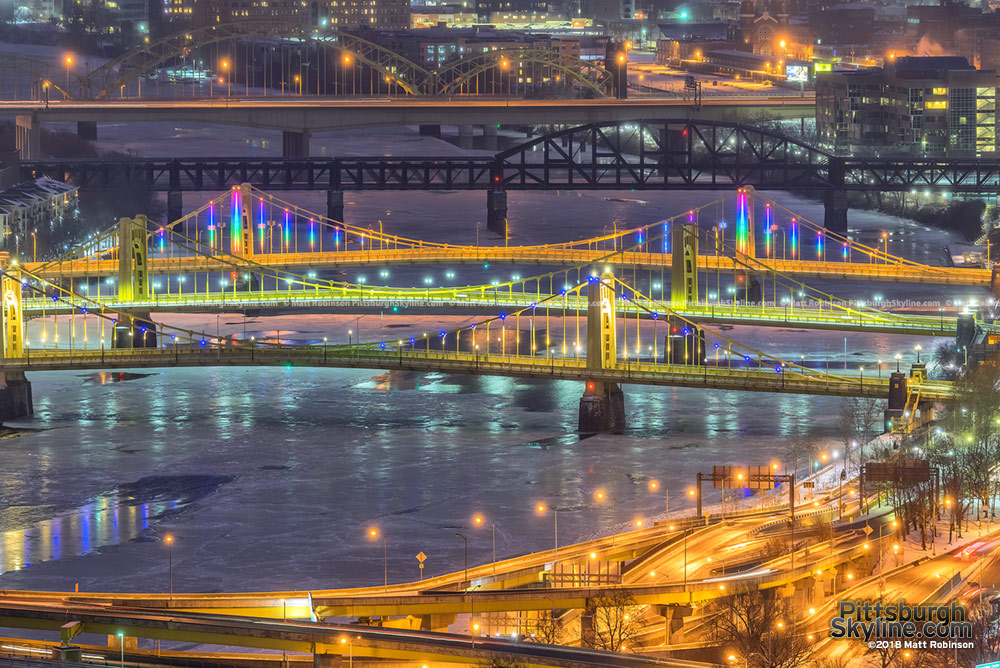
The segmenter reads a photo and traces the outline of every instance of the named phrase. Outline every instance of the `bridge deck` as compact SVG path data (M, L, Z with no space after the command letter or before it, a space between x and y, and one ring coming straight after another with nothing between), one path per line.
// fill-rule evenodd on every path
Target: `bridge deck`
M468 373L542 379L613 382L619 383L821 395L884 398L888 396L888 379L808 374L791 370L780 372L765 366L724 367L622 362L610 369L588 371L585 360L536 356L495 355L407 350L375 350L359 346L330 348L317 347L203 348L128 349L92 351L34 351L22 358L7 358L5 368L10 371L151 368L183 366L297 366L402 370L422 372ZM943 401L951 395L951 384L941 381L927 381L918 385L923 401Z

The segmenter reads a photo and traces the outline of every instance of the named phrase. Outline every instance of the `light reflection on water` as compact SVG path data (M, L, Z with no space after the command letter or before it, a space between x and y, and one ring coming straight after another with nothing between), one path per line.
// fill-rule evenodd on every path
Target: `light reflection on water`
M43 517L45 509L13 507L0 514L0 527L21 524L17 527L0 532L0 574L25 569L35 564L63 558L85 555L106 546L122 544L135 540L151 540L146 533L151 524L182 510L189 504L213 493L232 478L221 476L182 475L178 476L151 476L119 486L110 492L99 495L79 506Z

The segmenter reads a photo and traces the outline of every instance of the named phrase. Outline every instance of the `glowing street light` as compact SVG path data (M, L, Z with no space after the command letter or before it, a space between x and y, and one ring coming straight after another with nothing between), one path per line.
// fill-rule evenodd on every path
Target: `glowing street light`
M168 534L163 538L168 548L168 562L169 584L169 595L172 600L172 593L173 589L172 582L172 547L174 540L172 534Z
M496 573L496 554L495 531L495 522L491 521L490 522L492 537L493 570L494 574ZM484 525L485 521L484 517L481 515L476 515L473 519L474 526L479 527Z
M669 489L664 485L663 490L665 501L665 519L668 519L669 515ZM654 480L649 482L649 487L651 491L655 492L659 489L660 485L658 481Z
M555 556L555 560L558 560L558 520L557 509L553 507L554 523L554 534ZM543 516L547 511L547 506L543 503L536 504L536 513Z
M384 590L387 591L387 536L384 534L380 534L383 540L384 556ZM370 539L375 541L380 535L379 530L374 527L370 527L368 534Z
M616 499L614 495L611 496L612 506L612 545L615 545L616 525ZM604 491L600 490L596 492L595 497L598 502L603 502L607 497Z

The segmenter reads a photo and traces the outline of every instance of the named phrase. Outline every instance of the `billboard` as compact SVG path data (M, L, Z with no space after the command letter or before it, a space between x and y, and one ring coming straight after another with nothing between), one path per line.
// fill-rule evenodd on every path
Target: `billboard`
M832 72L832 63L816 62L814 64L814 70L816 73L825 72Z
M807 82L809 79L809 69L807 65L797 64L787 64L785 73L787 82Z

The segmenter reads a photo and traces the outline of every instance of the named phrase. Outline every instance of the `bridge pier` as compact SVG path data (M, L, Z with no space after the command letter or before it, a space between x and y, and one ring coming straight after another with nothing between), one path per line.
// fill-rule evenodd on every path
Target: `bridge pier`
M578 431L582 433L619 432L625 427L624 395L618 383L609 383L597 381L587 381L585 393L580 401L579 412Z
M156 323L151 320L149 312L132 314L119 314L120 318L114 325L114 334L112 345L114 349L127 349L158 348Z
M888 403L887 409L884 412L884 431L887 433L891 432L894 424L898 424L903 418L903 412L905 408L908 394L908 380L905 374L901 372L892 372L890 376Z
M40 122L35 114L16 115L15 123L16 135L15 139L16 147L21 160L32 160L41 158L40 139L41 133Z
M503 190L489 190L487 193L487 229L507 238L508 233L507 212L507 193Z
M80 139L88 140L92 141L97 140L98 136L97 123L94 121L79 121L77 124L77 134Z
M990 288L990 292L994 299L1000 299L1000 264L994 264L992 268Z
M313 656L313 668L339 668L342 664L343 657L339 654L315 653L314 651Z
M286 158L304 158L309 156L309 145L311 133L307 131L294 131L282 130L282 156Z
M183 193L179 190L170 190L167 195L167 223L173 222L183 217Z
M824 227L828 230L843 235L848 234L848 214L847 195L846 191L839 190L827 191L823 196L824 210Z
M28 416L33 414L33 402L31 384L26 378L23 372L17 371L5 371L0 373L0 421L12 420Z
M426 136L437 138L441 138L441 126L438 124L425 124L419 125L419 135Z
M960 351L964 348L970 349L976 337L976 326L974 314L958 314L956 326L956 348Z
M693 611L691 606L669 605L661 605L657 607L657 613L664 617L665 623L665 645L680 644L684 642L684 635L683 631L684 617L690 616Z
M459 147L462 148L469 149L473 148L474 141L473 132L473 126L468 124L463 124L458 126Z
M483 127L483 148L486 150L491 150L495 151L499 150L498 127L494 124L485 124Z
M434 613L427 615L422 615L418 618L420 623L419 630L447 633L450 627L457 619L457 614L441 613Z
M331 189L327 191L327 217L332 220L344 222L344 194L342 190L335 190Z

